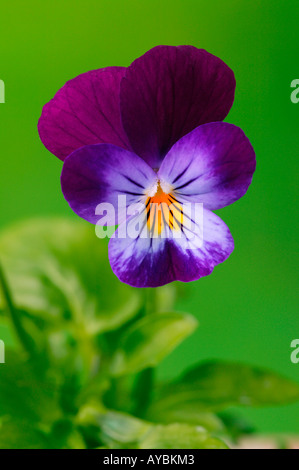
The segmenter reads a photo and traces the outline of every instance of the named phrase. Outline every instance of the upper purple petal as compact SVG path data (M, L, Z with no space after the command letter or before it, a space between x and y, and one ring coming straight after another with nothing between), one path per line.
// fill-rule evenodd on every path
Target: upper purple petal
M144 190L152 185L157 178L155 172L139 157L133 153L118 147L108 144L97 144L80 148L67 157L64 163L61 178L62 191L71 208L81 217L94 224L99 223L99 216L96 212L96 207L102 203L108 203L113 206L117 220L112 216L112 220L108 220L108 225L115 225L126 217L125 209L130 205L137 203L145 198ZM119 195L126 196L125 205L120 205ZM122 212L120 215L118 209Z
M122 119L124 128L129 138L132 148L154 168L159 167L162 159L175 142L201 124L223 120L229 112L234 100L235 80L233 72L223 61L204 50L198 49L192 46L157 46L133 62L128 68L122 81L120 94Z
M85 73L69 81L59 90L51 101L44 106L38 125L39 135L44 145L54 154L62 160L75 150L85 145L99 143L110 143L126 149L131 149L121 123L119 98L120 84L126 69L122 67L109 67L102 69L96 70Z
M240 128L228 123L216 122L200 126L178 141L171 149L163 161L158 174L161 178L166 180L173 188L174 193L181 200L186 200L203 203L205 208L215 210L227 206L242 197L246 192L251 182L256 165L254 150L249 140Z

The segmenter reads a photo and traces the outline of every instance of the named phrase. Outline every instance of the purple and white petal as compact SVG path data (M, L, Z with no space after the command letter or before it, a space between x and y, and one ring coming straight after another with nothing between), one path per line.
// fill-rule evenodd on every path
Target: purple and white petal
M174 195L182 201L202 202L205 208L212 210L219 209L233 203L245 194L251 182L256 165L254 150L249 140L239 127L227 123L217 122L200 126L184 137L173 146L163 161L157 176L166 181L172 189Z
M225 119L233 103L235 88L235 80L233 72L223 61L204 50L189 46L157 46L138 58L129 66L121 83L121 114L124 127L134 151L143 158L154 168L158 168L164 156L175 142L201 124Z
M120 83L126 69L122 67L109 67L103 69L95 70L82 74L66 83L56 94L53 99L44 106L38 125L39 134L42 141L49 151L62 160L75 150L86 145L98 143L110 143L126 149L131 149L128 140L121 123L119 98L120 90Z
M134 230L128 237L128 230L125 223L120 226L109 243L109 259L113 271L121 281L135 287L157 287L177 280L185 282L193 281L210 274L216 265L224 261L230 255L234 248L233 239L227 226L217 215L207 210L203 210L203 226L197 224L194 230L194 235L183 233L181 237L173 236L169 238L145 236L146 230L146 223L144 223L144 217L140 214L130 220L131 225L136 225L139 229L139 233L134 236Z
M157 178L156 173L139 157L133 153L110 144L98 144L83 147L69 155L64 162L61 178L62 190L65 198L74 212L84 219L94 224L100 223L101 207L97 207L101 203L104 210L106 204L110 204L115 209L111 213L111 217L105 217L106 225L115 225L126 219L126 207L146 199L145 190L153 185ZM114 211L117 217L115 221Z

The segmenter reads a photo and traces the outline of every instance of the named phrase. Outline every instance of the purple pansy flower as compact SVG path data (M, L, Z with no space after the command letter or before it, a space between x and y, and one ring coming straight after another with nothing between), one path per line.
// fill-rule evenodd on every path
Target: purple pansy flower
M112 268L121 281L137 287L157 287L176 280L188 282L210 274L215 266L225 260L233 251L234 243L228 227L213 211L233 203L245 194L251 182L255 167L255 154L250 142L241 129L231 124L221 122L227 115L233 103L235 87L234 73L223 61L203 50L190 46L157 46L134 61L128 68L110 67L85 73L67 82L44 108L38 126L41 139L46 147L64 162L61 179L63 193L71 208L81 217L94 224L100 221L95 208L101 203L111 203L117 212L119 227L109 243L109 257ZM203 203L203 234L198 236L201 229L197 220L193 220L195 236L191 237L184 226L186 218L193 219L184 209L186 203ZM121 196L126 196L126 207L136 203L141 204L142 209L124 221L118 202ZM139 231L134 238L119 236L128 220L138 223ZM176 230L180 232L180 237L171 236ZM167 210L170 218L164 217ZM107 221L114 225L114 220Z

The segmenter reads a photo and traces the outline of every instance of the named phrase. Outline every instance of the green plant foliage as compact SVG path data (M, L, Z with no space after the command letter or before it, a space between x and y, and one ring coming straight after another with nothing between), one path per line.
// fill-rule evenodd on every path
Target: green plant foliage
M174 423L166 426L160 425L154 426L141 442L139 448L148 449L205 449L226 449L227 447L220 439L214 438L208 433L204 429L186 424L180 424Z
M14 418L10 418L6 418L0 419L0 449L32 449L47 448L49 447L48 442L44 434L33 425L28 422L19 421Z
M151 410L152 414L169 413L182 408L186 414L196 410L207 411L217 411L227 407L239 405L248 406L270 406L291 403L299 400L299 385L275 373L246 365L221 361L210 361L194 367L185 373L176 382L166 385L159 393L159 397Z
M194 331L197 325L196 320L191 315L172 312L174 313L163 313L153 314L142 319L135 323L124 335L121 339L120 346L117 350L111 368L111 374L117 376L137 372L147 367L154 367L180 343L185 338Z
M127 414L113 411L98 411L90 407L82 413L81 421L87 423L100 426L102 440L109 448L127 448L154 449L174 449L178 448L185 449L196 448L200 449L215 448L223 449L227 447L221 440L213 437L205 429L198 426L193 426L185 424L156 425L151 423L131 416Z
M103 441L109 444L113 444L113 442L120 444L125 444L132 445L142 440L152 426L146 422L131 416L123 413L113 412L109 411L100 418L99 423L101 427L102 437Z
M41 421L45 423L51 423L60 418L61 414L57 405L58 399L58 391L55 381L45 377L45 371L42 364L37 363L32 359L30 363L25 358L23 353L21 358L16 352L8 350L6 354L6 363L1 365L0 374L0 417L9 415L20 421L28 421L28 423L32 423Z
M231 438L246 430L237 418L231 418L227 409L232 405L260 406L288 403L299 399L298 385L274 373L253 367L220 361L204 363L192 368L176 380L167 384L157 383L155 369L167 355L195 330L198 322L189 314L172 311L177 289L177 283L165 288L138 290L120 283L111 271L107 258L106 243L96 238L92 228L87 224L60 219L44 219L20 223L4 231L0 236L0 337L6 341L5 364L0 364L0 448L117 448L222 449L227 447L220 437ZM226 414L216 414L220 410L227 410Z
M9 283L14 293L14 298L16 306L38 316L44 321L44 326L50 328L58 318L61 326L63 321L74 320L86 327L90 333L99 333L119 327L135 315L140 307L140 293L136 290L119 282L111 271L107 257L107 247L105 243L96 238L92 225L78 221L73 221L66 219L39 219L20 223L4 231L0 238L0 244L1 262Z
M147 410L146 417L150 421L170 424L175 422L178 423L188 423L193 425L200 426L213 433L222 433L224 430L224 426L222 420L214 413L203 410L203 408L195 403L191 406L187 403L179 403L179 405L174 407L167 407L167 404L163 409L159 406L160 402L159 401L152 403L151 407Z

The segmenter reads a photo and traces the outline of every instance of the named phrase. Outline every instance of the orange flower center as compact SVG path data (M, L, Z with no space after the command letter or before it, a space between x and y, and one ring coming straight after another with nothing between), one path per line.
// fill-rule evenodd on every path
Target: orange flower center
M168 226L172 230L176 230L180 229L183 223L183 214L182 207L172 193L165 193L161 186L160 182L158 180L156 192L153 196L147 198L146 203L147 225L148 229L153 236L160 235L165 227Z

